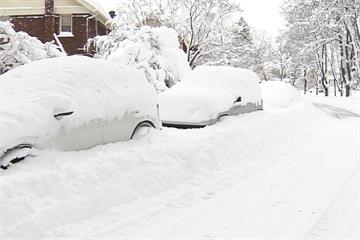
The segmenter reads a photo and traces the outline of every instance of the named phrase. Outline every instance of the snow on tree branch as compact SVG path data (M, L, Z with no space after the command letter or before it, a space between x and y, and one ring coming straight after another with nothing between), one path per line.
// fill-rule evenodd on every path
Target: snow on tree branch
M144 26L139 29L132 29L128 30L118 29L113 31L107 36L99 36L89 40L87 46L87 52L96 57L106 59L128 65L132 65L143 72L148 80L155 88L159 92L163 91L175 84L191 70L186 60L186 55L179 47L178 34L172 29L164 27L156 28L152 28L148 26Z
M10 22L0 22L0 74L10 70L21 65L34 61L47 58L57 57L65 55L58 50L58 46L52 43L46 43L44 44L36 38L30 36L24 32L16 32L13 28Z

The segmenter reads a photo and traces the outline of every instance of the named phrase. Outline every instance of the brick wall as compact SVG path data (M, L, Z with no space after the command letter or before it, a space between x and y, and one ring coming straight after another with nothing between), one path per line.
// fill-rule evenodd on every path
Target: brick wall
M88 19L91 16L88 14L84 14L80 15L73 15L73 37L59 37L67 53L71 55L76 54L83 54L83 48L87 41L87 39L96 36L97 34L101 35L105 35L107 32L106 28L103 25L92 18ZM49 15L45 16L12 16L11 18L14 25L16 31L22 31L26 32L30 35L39 38L43 42L51 41L54 40L53 33L59 34L59 26L60 20L59 16L55 15ZM96 28L98 32L96 34Z
M11 16L11 21L13 24L16 31L22 31L26 32L30 35L38 38L42 41L44 41L44 16L13 16L12 18Z
M83 48L86 43L87 39L86 20L88 16L81 15L81 16L77 15L73 15L73 37L59 37L59 38L65 49L69 54L83 54ZM59 19L58 17L57 26L59 26ZM59 27L57 27L57 34L59 30Z
M107 29L102 23L98 22L97 21L98 27L98 34L96 35L104 36L102 35L106 35L108 34L108 30Z

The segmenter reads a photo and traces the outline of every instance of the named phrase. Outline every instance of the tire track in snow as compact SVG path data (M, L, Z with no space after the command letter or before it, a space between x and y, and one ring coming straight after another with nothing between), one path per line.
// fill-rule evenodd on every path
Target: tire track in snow
M320 216L318 220L311 230L305 235L304 240L322 240L326 239L330 240L356 240L360 239L360 184L359 186L360 176L359 165L354 172L346 182L331 203L324 213Z

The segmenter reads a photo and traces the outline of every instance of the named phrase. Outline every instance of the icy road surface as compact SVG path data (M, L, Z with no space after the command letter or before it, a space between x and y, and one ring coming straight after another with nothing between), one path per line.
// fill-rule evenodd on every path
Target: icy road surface
M358 170L360 155L360 118L351 116L338 118L306 101L300 101L280 111L272 112L263 111L225 119L218 124L203 129L183 130L165 128L161 131L155 131L141 140L112 144L85 151L75 152L42 151L38 157L28 159L0 173L0 239L13 238L63 238L67 237L93 239L227 239L250 240L331 239L352 240L359 239L359 189ZM360 110L357 100L348 111Z

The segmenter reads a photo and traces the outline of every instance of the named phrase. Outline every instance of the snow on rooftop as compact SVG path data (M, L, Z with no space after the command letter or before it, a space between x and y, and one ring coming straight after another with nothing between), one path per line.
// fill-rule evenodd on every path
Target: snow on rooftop
M108 10L105 6L104 1L98 0L82 0L85 2L90 5L94 8L102 15L107 19L105 20L110 20L111 18Z

